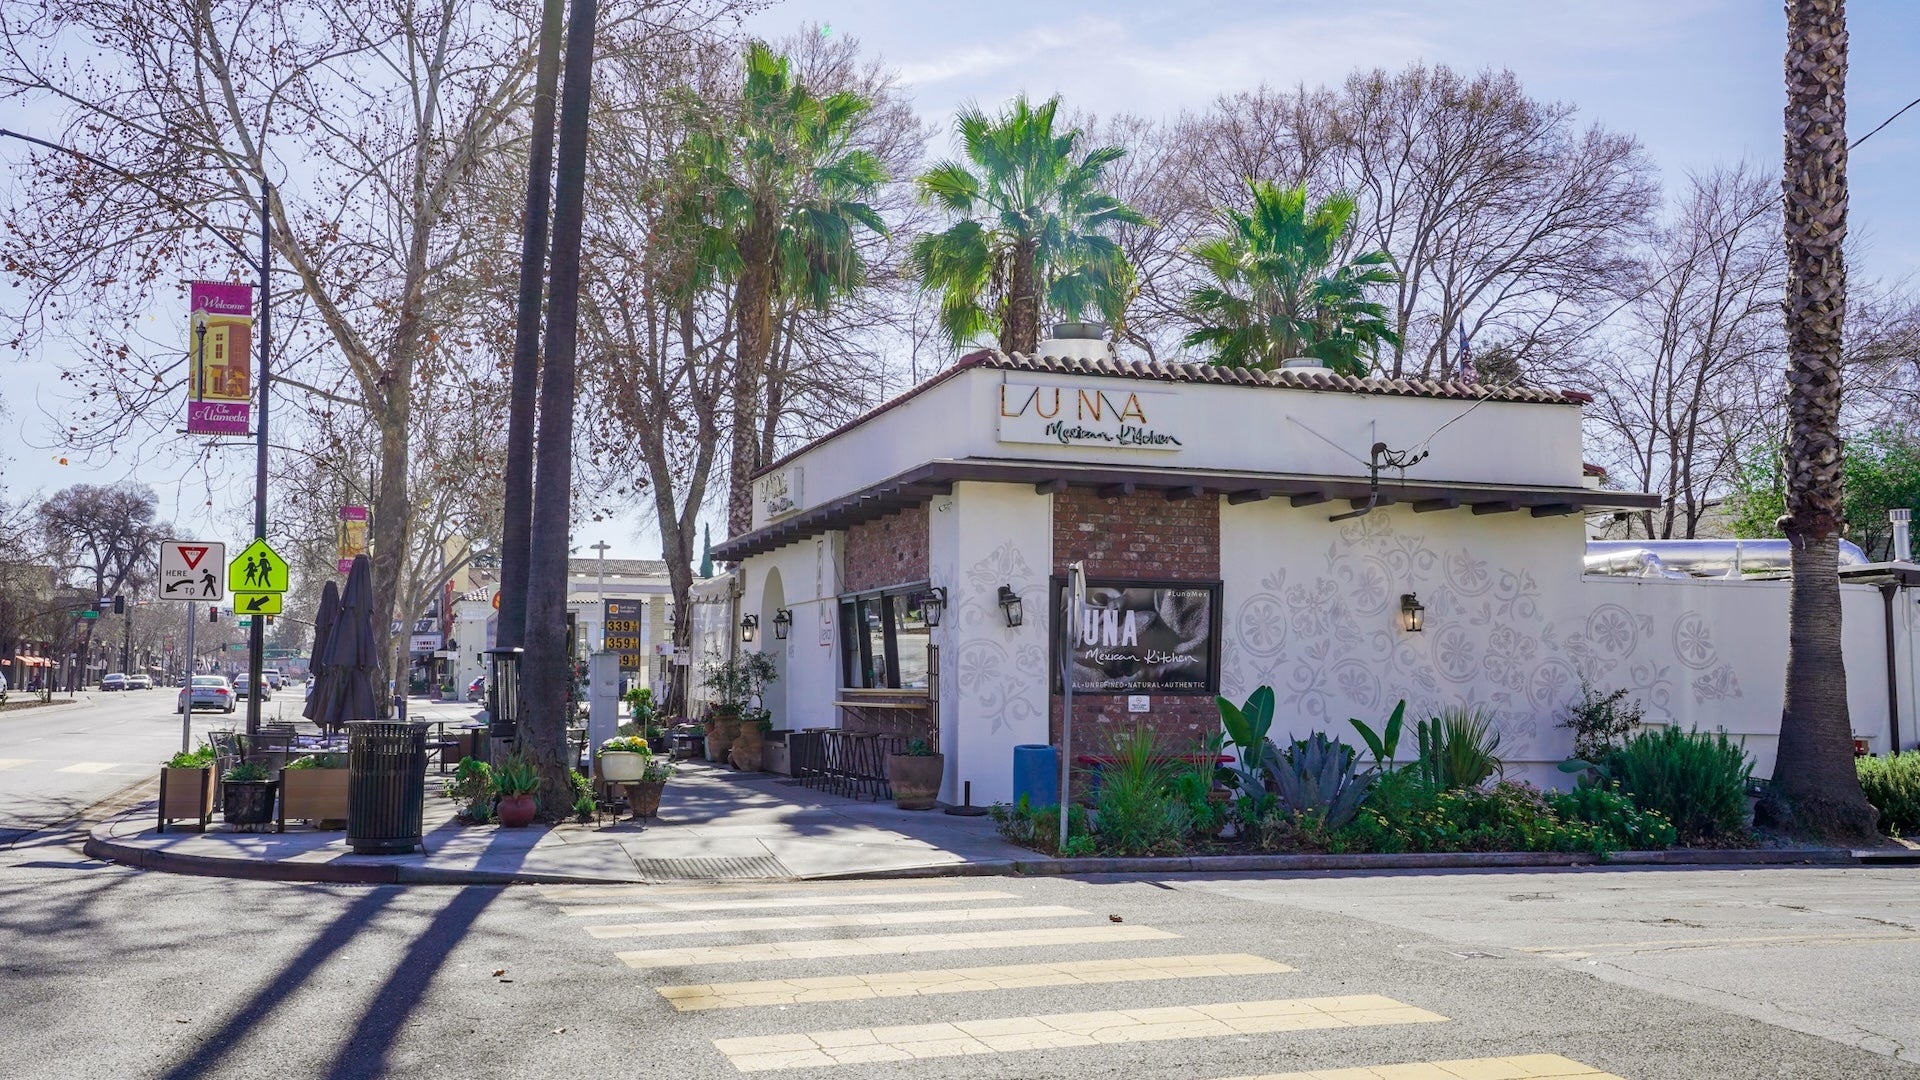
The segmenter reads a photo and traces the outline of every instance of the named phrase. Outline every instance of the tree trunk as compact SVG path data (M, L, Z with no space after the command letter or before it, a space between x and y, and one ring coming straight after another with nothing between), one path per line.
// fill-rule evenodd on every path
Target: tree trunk
M374 603L372 629L376 656L380 657L381 670L376 672L375 701L376 720L390 717L393 701L384 688L384 677L393 679L394 693L407 692L407 641L417 612L400 610L405 565L411 532L411 503L408 473L410 454L411 372L395 378L385 390L385 398L372 412L380 433L380 475L368 532ZM401 633L393 634L393 622L401 622Z
M771 207L756 206L754 223L741 238L740 255L745 265L735 297L738 332L733 381L729 471L728 528L730 535L739 536L752 529L752 478L759 468L758 444L759 386L771 345L774 243L776 224Z
M540 772L541 815L556 820L569 812L574 798L566 732L570 713L567 701L574 681L572 658L567 654L566 613L576 370L575 364L585 172L595 0L573 0L570 13L560 117L545 353L539 388L539 423L529 561L527 612L521 686L521 747Z
M1848 206L1844 91L1848 45L1843 0L1789 0L1785 72L1788 92L1783 182L1788 279L1784 304L1788 344L1787 512L1779 524L1793 546L1785 700L1773 782L1756 815L1762 824L1841 842L1875 837L1877 813L1862 795L1853 758L1841 635L1841 601L1837 576L1838 534L1843 522L1842 453L1838 433L1846 278L1843 251Z
M1000 341L1001 351L1008 353L1032 354L1037 349L1040 305L1038 275L1034 264L1037 247L1037 241L1026 239L1016 244L1010 260L1006 319Z
M531 132L513 352L506 457L504 468L500 600L495 646L502 649L521 646L524 637L533 485L533 447L538 383L540 316L550 204L556 89L562 33L563 0L544 0L536 74L536 87Z

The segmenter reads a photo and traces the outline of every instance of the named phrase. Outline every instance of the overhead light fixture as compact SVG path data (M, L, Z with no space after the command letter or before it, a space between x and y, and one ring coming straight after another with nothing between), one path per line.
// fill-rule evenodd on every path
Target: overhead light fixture
M742 641L751 643L756 640L759 621L757 615L747 614L742 619L740 624L742 635Z
M1422 632L1424 624L1424 606L1419 602L1415 593L1408 593L1401 596L1401 619L1403 629L1408 632Z
M998 590L998 602L1003 610L1008 628L1017 628L1023 624L1023 610L1022 599L1009 585L1003 584Z
M921 608L924 621L929 628L936 628L940 626L947 599L947 589L936 586L931 588L921 597Z
M791 611L785 608L779 608L773 618L773 626L776 639L784 641L788 639L793 622L793 617Z

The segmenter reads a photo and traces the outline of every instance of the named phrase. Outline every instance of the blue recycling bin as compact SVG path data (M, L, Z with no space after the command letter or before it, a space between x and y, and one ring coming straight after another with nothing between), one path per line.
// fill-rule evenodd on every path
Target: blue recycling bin
M1046 744L1024 744L1013 747L1013 795L1016 806L1024 796L1031 808L1059 804L1059 753L1056 747Z

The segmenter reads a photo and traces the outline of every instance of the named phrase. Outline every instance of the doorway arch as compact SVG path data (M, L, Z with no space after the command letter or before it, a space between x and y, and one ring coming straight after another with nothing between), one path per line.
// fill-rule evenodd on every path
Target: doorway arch
M791 641L779 640L775 629L775 617L787 604L779 568L769 568L763 587L758 622L763 634L760 648L772 658L776 678L766 686L763 696L763 706L771 712L774 726L781 729L791 729L791 718L787 708L789 673L788 653Z

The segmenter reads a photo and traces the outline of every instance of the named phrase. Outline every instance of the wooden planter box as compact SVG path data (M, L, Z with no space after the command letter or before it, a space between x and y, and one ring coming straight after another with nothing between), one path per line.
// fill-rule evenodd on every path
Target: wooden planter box
M282 769L281 774L280 804L276 831L283 832L288 819L304 820L311 824L328 821L345 821L348 817L348 784L349 770L345 768L325 769Z
M213 812L214 785L212 768L181 768L163 767L161 773L157 831L164 832L171 821L194 819L198 831L204 832Z

